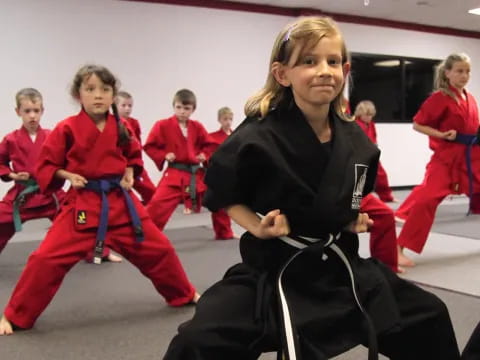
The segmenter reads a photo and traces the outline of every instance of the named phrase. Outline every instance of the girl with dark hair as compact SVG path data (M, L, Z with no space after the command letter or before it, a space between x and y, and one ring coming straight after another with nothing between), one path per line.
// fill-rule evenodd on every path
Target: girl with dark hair
M75 77L71 92L82 108L79 114L67 118L58 124L43 145L37 164L36 178L42 192L49 193L61 188L67 179L71 185L59 213L39 248L31 254L9 302L0 321L0 336L13 333L13 327L27 329L32 327L58 290L67 272L94 248L94 263L101 263L104 246L108 246L121 254L151 280L156 289L171 306L180 306L196 301L199 296L191 285L171 244L152 222L140 201L131 191L135 175L140 174L143 168L140 145L130 134L126 125L118 116L114 102L117 86L116 80L109 70L100 66L88 65L81 68ZM113 108L114 116L108 111Z

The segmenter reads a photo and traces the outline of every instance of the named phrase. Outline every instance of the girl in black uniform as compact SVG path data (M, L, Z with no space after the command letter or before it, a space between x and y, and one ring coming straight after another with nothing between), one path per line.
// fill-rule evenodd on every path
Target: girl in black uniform
M246 103L247 118L213 155L206 177L207 188L206 203L212 212L225 207L229 215L247 230L240 242L242 262L229 269L222 280L210 288L200 299L193 319L181 325L164 358L168 360L256 360L263 351L280 351L288 359L318 360L333 357L359 344L370 347L369 359L376 359L378 352L397 360L454 360L459 358L459 352L447 309L441 300L395 275L391 270L373 259L361 259L358 254L358 232L366 231L371 222L366 214L359 214L361 198L373 189L379 152L357 125L343 117L342 94L350 66L346 49L341 33L331 19L322 17L300 18L281 31L274 45L268 77L264 88Z

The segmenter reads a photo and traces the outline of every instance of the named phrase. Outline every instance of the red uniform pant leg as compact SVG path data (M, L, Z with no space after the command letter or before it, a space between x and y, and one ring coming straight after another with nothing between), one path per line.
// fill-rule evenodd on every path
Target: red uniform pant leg
M410 193L395 212L395 216L396 216L404 220L408 217L409 213L415 202L416 197L417 197L422 185L421 185L414 187L412 191Z
M150 201L146 208L152 220L158 228L162 231L174 211L178 205L182 200L183 196L181 188L174 187L170 186L165 186L159 185L154 195Z
M431 161L427 169L424 182L415 188L414 200L398 239L398 244L418 253L421 253L426 242L434 220L436 210L438 206L445 197L451 193L450 184L450 168L438 162Z
M216 212L212 212L211 215L213 227L215 234L215 238L220 240L225 239L232 239L234 236L231 226L231 221L228 215L225 210L222 209Z
M15 228L13 223L1 223L0 226L0 253L2 252L6 245L9 240L14 236L15 232Z
M46 206L38 208L39 209L33 208L27 209L27 211L21 211L20 215L22 223L23 223L29 220L40 218L48 218L53 221L53 219L57 213L56 204L52 203L51 205ZM8 241L14 236L15 232L14 222L5 222L0 224L0 254L5 247ZM1 214L0 218L11 218L12 216L10 211L8 214Z
M156 190L156 188L154 184L151 180L148 174L145 169L144 169L140 176L136 178L135 178L133 187L141 196L144 205L147 205L153 196Z
M196 291L189 281L181 263L174 249L169 240L156 226L151 219L148 218L142 221L142 225L144 233L144 241L140 243L135 242L133 230L131 226L125 226L114 228L108 231L111 239L110 245L114 251L118 252L139 269L146 277L150 279L157 290L166 300L169 305L174 306L180 306L191 302Z
M375 191L378 195L381 200L385 202L390 202L394 199L392 191L389 185L387 174L381 163L379 161L378 166L377 175L375 187Z
M394 271L398 272L398 263L397 240L394 216L393 210L386 205L379 199L371 194L362 199L360 211L368 214L368 215L374 222L374 223L370 230L370 248L371 256L381 261L388 266Z
M16 325L22 328L31 328L57 292L66 274L75 264L86 256L88 251L94 246L95 232L75 232L73 220L73 208L66 211L62 211L55 219L45 238L40 245L30 256L4 312L5 316Z

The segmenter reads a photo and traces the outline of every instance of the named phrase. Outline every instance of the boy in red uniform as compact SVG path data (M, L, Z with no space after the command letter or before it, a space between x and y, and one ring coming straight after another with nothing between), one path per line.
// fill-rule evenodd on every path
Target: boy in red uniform
M16 113L22 120L22 127L6 135L0 144L0 178L4 181L15 181L14 185L0 202L0 254L15 232L22 230L22 223L28 220L46 217L52 220L56 213L59 206L59 202L63 199L64 193L61 189L49 195L40 194L33 172L41 147L51 130L41 128L40 120L44 110L42 96L38 90L31 88L25 88L16 93Z
M228 137L232 132L231 128L233 120L233 113L231 109L227 107L223 107L218 110L218 120L221 127L217 132L210 133L210 138L216 145L212 146L211 153L213 153ZM236 238L232 230L230 218L224 209L219 210L211 213L212 222L216 240L223 240Z
M31 328L55 295L68 271L93 248L95 252L95 262L100 264L104 246L110 247L121 254L151 280L156 289L171 306L181 306L198 300L199 296L189 281L171 244L152 222L140 201L131 190L135 175L142 173L141 145L132 137L127 125L118 115L114 100L117 89L117 80L107 68L95 65L86 65L77 72L72 85L71 94L81 105L81 112L58 123L42 147L35 173L42 192L50 193L62 187L66 179L70 182L71 186L49 231L37 250L30 256L0 321L0 335L13 334L13 325L26 329ZM109 113L110 106L114 114Z
M163 171L164 163L168 163L153 197L147 206L148 213L157 226L162 230L178 204L189 198L192 200L193 211L200 212L202 200L206 187L203 181L204 173L203 163L205 162L212 143L207 132L201 123L190 118L196 107L196 98L193 92L187 89L181 89L175 95L173 101L174 113L172 117L157 121L150 132L144 147L145 152L155 163L159 171Z
M131 116L133 105L133 98L131 94L125 91L119 91L116 98L116 102L118 109L120 117L126 120L129 124L133 131L135 136L140 144L142 143L141 138L141 130L139 121ZM133 188L140 194L145 205L149 202L155 192L155 186L148 175L145 169L144 169L141 175L135 179Z

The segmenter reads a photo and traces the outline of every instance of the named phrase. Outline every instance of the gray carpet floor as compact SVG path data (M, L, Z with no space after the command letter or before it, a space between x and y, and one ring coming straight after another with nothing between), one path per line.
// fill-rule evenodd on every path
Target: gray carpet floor
M77 360L81 359L100 360L110 359L141 360L160 359L179 324L192 316L195 307L169 308L149 283L130 263L119 264L106 263L100 266L80 263L68 274L58 294L31 331L19 332L13 336L0 338L0 359L19 360ZM166 230L174 244L190 278L201 292L221 277L226 269L238 260L238 241L213 241L211 228L197 227ZM442 298L450 309L460 347L463 347L480 316L480 298L432 288L427 288ZM38 245L38 241L16 241L8 245L0 257L0 305L5 305L29 253ZM366 349L359 347L335 359L341 360L366 359ZM275 360L274 354L264 354L261 360Z

